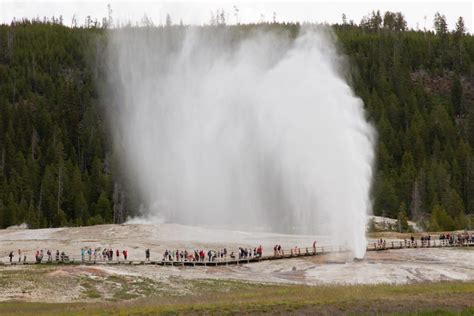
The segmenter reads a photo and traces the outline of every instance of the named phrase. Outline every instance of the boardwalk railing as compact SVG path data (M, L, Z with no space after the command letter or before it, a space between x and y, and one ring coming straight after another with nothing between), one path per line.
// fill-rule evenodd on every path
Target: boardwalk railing
M474 240L472 239L461 242L445 240L428 240L424 241L416 240L413 241L409 240L404 241L400 241L378 242L368 243L367 247L367 251L374 251L394 249L419 248L430 248L453 247L465 247L474 246Z
M228 256L224 258L218 258L211 260L207 257L203 260L194 261L190 260L123 260L123 258L111 260L106 260L102 257L84 256L69 256L66 258L57 260L53 255L52 260L44 259L39 263L31 260L23 261L18 261L18 258L14 258L12 262L6 261L0 261L0 265L22 265L45 264L45 265L66 264L101 265L148 265L171 266L216 266L237 265L246 264L270 260L276 260L287 259L338 253L348 252L349 250L341 246L319 246L315 248L311 247L301 248L297 247L290 249L284 249L272 255L239 257L232 258ZM427 248L458 247L465 247L474 246L474 242L472 239L462 243L455 242L451 243L447 240L434 240L422 242L418 240L412 242L411 240L403 241L394 241L369 243L367 246L367 251L380 251L404 249Z
M119 260L115 257L109 260L102 256L94 257L93 255L75 256L68 255L63 259L60 258L57 260L54 255L51 260L44 256L40 263L35 260L19 261L15 255L11 263L8 261L0 261L0 265L5 264L10 264L14 265L19 264L81 264L89 265L100 264L106 264L110 265L125 264L135 265L140 264L149 264L167 266L206 266L235 265L270 260L286 259L307 256L311 256L348 251L342 247L328 246L319 246L315 248L311 247L303 248L297 247L289 249L282 249L278 252L272 255L254 256L255 255L240 257L238 254L232 257L228 254L224 257L220 258L216 257L212 260L207 256L202 260L163 260L143 260L139 261L135 260L124 260L122 256Z

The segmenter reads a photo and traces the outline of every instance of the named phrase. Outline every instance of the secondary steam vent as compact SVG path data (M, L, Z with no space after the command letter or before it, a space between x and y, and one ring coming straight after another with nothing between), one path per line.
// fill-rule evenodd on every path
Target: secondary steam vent
M110 61L108 94L111 105L109 113L111 128L125 165L145 202L146 213L170 222L195 225L221 225L227 227L261 229L302 234L329 234L334 244L349 246L357 258L365 254L365 236L366 214L371 211L370 191L374 153L374 133L364 116L363 103L354 94L339 71L345 64L327 31L304 28L295 39L281 31L269 31L262 28L204 27L176 27L165 28L128 28L110 31L108 51Z

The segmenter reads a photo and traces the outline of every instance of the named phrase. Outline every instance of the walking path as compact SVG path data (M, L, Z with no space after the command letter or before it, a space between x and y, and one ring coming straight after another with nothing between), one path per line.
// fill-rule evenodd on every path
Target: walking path
M324 255L334 253L343 253L349 251L342 247L330 247L320 247L296 248L282 251L281 254L251 257L245 258L235 258L217 259L214 261L157 261L152 260L148 261L122 260L109 261L105 260L89 260L87 256L84 260L80 257L73 257L69 256L67 260L57 260L48 261L44 260L39 264L46 265L61 265L76 264L94 265L98 264L113 265L125 264L130 265L147 265L170 266L216 266L237 265L253 263L270 260L277 260ZM426 241L422 243L417 240L413 242L409 240L405 241L394 241L369 243L367 246L367 251L380 251L406 249L434 248L470 247L474 247L474 242L471 238L470 242L465 242L461 244L438 240ZM34 261L18 262L5 262L0 261L0 266L11 265L31 265L38 264Z

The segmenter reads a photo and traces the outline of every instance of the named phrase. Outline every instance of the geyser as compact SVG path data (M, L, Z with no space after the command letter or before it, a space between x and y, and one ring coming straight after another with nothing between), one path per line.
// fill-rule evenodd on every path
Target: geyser
M339 55L330 32L314 28L302 29L295 39L282 30L270 31L263 27L252 30L244 27L176 27L162 28L125 28L109 32L108 56L109 60L109 95L112 99L109 115L112 131L126 167L135 178L148 215L158 215L166 221L194 225L222 225L238 228L260 228L281 232L330 235L334 243L348 246L356 257L364 256L366 241L365 236L366 214L371 211L370 191L374 153L374 132L364 117L363 103L355 96L340 71L344 59Z

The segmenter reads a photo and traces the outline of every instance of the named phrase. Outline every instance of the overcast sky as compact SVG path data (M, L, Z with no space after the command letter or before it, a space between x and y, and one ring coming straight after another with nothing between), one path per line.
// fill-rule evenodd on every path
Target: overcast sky
M362 17L373 10L387 11L401 11L406 17L409 27L416 29L432 29L434 13L438 11L446 16L450 29L454 28L458 16L463 16L468 31L472 33L473 6L472 1L446 1L442 2L424 1L390 1L386 0L372 1L288 1L230 1L226 0L217 2L203 1L118 1L114 0L104 1L100 0L76 1L69 0L29 1L0 0L0 22L9 23L13 18L54 16L58 17L62 14L65 25L70 25L74 15L80 25L88 15L101 21L107 14L107 3L111 4L115 22L125 23L129 21L133 23L140 21L145 14L156 24L164 24L167 13L171 16L174 23L179 23L181 19L186 24L205 24L210 22L211 13L221 9L225 10L228 23L236 23L234 6L238 7L240 23L257 22L262 20L271 21L275 12L277 22L287 21L340 23L342 14L345 13L348 19L359 23Z

